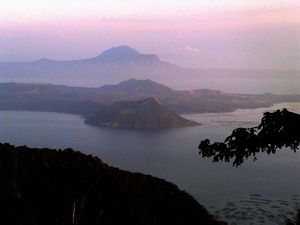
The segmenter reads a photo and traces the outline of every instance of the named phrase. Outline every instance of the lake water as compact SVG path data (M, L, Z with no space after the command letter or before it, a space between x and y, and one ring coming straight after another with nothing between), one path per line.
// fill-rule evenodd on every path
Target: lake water
M241 167L235 168L231 164L222 162L214 163L208 158L203 158L198 155L198 145L200 140L208 138L214 141L223 141L231 132L235 128L243 126L250 127L257 125L260 121L263 112L281 109L285 107L294 112L300 113L300 103L282 103L269 108L238 110L232 113L183 115L188 118L204 124L196 127L159 130L136 130L105 128L95 127L84 124L84 119L79 116L65 114L41 112L0 112L0 141L10 143L14 145L26 145L30 147L44 147L62 149L69 147L90 154L97 156L110 165L134 172L141 172L162 178L177 184L179 188L191 194L213 214L229 222L234 221L238 224L278 224L288 217L292 218L295 212L295 207L300 208L300 154L287 150L279 150L275 155L268 155L264 153L260 153L256 162L249 158Z

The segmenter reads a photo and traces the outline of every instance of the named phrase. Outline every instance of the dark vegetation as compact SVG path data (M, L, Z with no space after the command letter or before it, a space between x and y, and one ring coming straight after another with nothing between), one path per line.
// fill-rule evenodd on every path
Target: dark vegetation
M294 220L289 219L284 223L287 225L300 225L300 209L298 209L297 214Z
M227 112L233 111L239 108L251 108L268 107L275 103L286 102L300 102L300 95L282 95L264 94L260 95L232 94L219 91L203 89L186 91L177 91L165 86L150 80L138 80L132 79L120 83L117 85L107 85L97 88L91 88L71 87L58 85L36 84L8 83L4 83L0 84L0 110L14 110L45 111L60 112L84 115L93 115L100 111L103 107L119 101L138 101L153 97L157 98L167 107L178 114L187 113Z
M9 224L20 225L31 224L35 225L40 224L47 225L62 224L66 225L73 224L116 224L128 225L137 224L141 225L170 224L222 224L221 222L215 221L201 205L188 194L179 190L177 186L166 181L143 174L126 172L109 166L96 157L86 155L71 149L57 150L29 148L25 146L15 147L9 144L0 144L0 224Z
M296 219L290 220L292 219L289 219L285 221L285 225L300 225L300 209L298 209L297 214L295 218Z
M214 162L222 161L229 162L234 157L233 166L239 167L245 160L252 156L254 157L254 161L257 160L256 154L260 152L267 152L268 154L275 153L277 149L285 148L289 148L295 152L297 151L300 143L300 115L289 111L286 109L271 112L265 112L260 124L258 126L249 128L238 128L234 130L231 135L226 138L224 142L216 142L211 144L209 139L202 140L198 148L199 150L199 154L203 157L213 157ZM297 214L294 220L288 220L284 223L287 225L300 225L300 209L297 209Z
M234 157L233 166L239 166L252 155L256 161L256 154L260 152L275 153L277 149L285 148L289 148L295 152L297 152L300 141L300 115L289 111L286 109L271 112L265 112L260 124L258 126L249 128L238 128L234 130L230 136L226 138L224 142L216 142L211 144L208 139L201 141L199 147L199 154L203 157L213 157L213 162L224 161L229 162Z

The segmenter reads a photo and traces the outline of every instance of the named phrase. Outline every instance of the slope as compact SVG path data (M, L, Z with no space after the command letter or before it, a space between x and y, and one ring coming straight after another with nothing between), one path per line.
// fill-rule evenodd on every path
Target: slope
M143 54L127 46L119 46L107 50L95 57L78 60L61 61L44 58L40 60L29 62L0 62L0 78L3 80L7 80L15 82L21 82L19 81L46 83L45 81L52 80L60 81L59 84L64 84L64 82L79 80L97 80L100 84L104 84L108 81L113 82L120 82L134 77L140 79L154 78L163 74L174 74L174 72L180 70L180 68L170 63L160 60L158 56L153 54Z
M40 149L32 149L25 146L19 147L0 143L0 224L34 225L38 224L49 225L57 224L74 225L94 225L99 224L130 225L134 224L145 225L151 224L156 225L171 224L175 225L194 224L222 224L212 218L205 209L188 194L179 190L177 186L158 178L137 173L126 172L109 166L96 157L86 155L71 149L60 150Z
M138 101L153 97L159 99L162 103L173 111L179 114L188 113L226 112L233 111L237 109L267 107L275 103L286 102L300 102L300 95L285 95L263 94L253 95L255 94L235 94L218 91L204 89L184 91L177 91L165 86L150 80L141 80L131 79L115 85L105 85L99 88L94 88L72 87L60 85L37 84L23 83L0 83L0 110L18 110L41 111L48 111L72 113L84 115L91 115L96 113L105 107L119 101Z
M104 109L98 113L94 116L85 121L88 124L99 126L115 127L130 128L145 128L149 129L160 128L168 128L183 127L199 125L196 122L190 121L181 117L173 112L165 106L155 98L152 97L145 100L139 101L126 101L118 102Z

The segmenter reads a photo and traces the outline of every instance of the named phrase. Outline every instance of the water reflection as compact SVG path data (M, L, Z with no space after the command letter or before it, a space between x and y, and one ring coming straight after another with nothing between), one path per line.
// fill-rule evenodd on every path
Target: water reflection
M234 113L183 115L204 125L201 126L186 128L159 130L136 130L105 128L100 128L86 125L80 116L64 114L39 112L0 112L0 141L18 145L26 145L33 147L65 148L70 147L88 154L94 154L110 165L134 172L140 172L163 178L174 183L194 196L200 203L205 205L213 213L225 209L222 215L232 217L226 208L230 208L230 202L234 202L238 208L245 207L252 195L259 195L273 203L268 205L260 204L258 208L271 211L274 215L281 209L273 207L276 201L287 201L289 205L284 206L286 210L293 211L294 203L290 200L300 194L300 155L289 151L279 151L274 155L260 154L256 163L251 160L245 162L241 167L237 168L228 163L212 163L210 159L199 157L197 147L200 141L206 138L216 141L222 141L230 134L232 130L240 126L254 126L259 123L263 112L283 108L300 113L300 103L282 103L269 108L236 110Z

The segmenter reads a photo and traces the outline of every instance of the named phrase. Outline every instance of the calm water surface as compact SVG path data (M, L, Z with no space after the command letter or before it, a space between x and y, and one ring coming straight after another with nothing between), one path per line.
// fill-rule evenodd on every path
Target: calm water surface
M30 147L66 148L70 147L88 154L96 155L109 165L133 172L140 172L163 178L178 185L180 189L185 190L192 195L211 212L230 222L231 217L223 210L228 209L228 204L246 207L252 207L250 202L260 197L260 204L268 200L269 204L262 204L255 206L257 210L261 209L270 210L275 214L281 211L292 212L300 200L300 155L289 150L279 150L275 155L259 154L256 163L251 159L247 161L240 167L236 168L227 162L212 163L211 159L203 158L198 155L197 147L201 139L209 138L213 141L222 141L231 133L232 129L243 126L248 127L257 125L260 121L263 112L286 107L292 111L300 113L300 103L282 103L270 108L266 108L246 110L238 110L232 113L183 115L188 118L204 124L196 127L160 130L137 130L102 128L86 125L80 116L56 113L34 112L0 112L0 141L18 145L26 145ZM251 220L244 220L243 224L251 224ZM275 222L269 221L269 224L276 224ZM258 218L254 224L259 224Z

